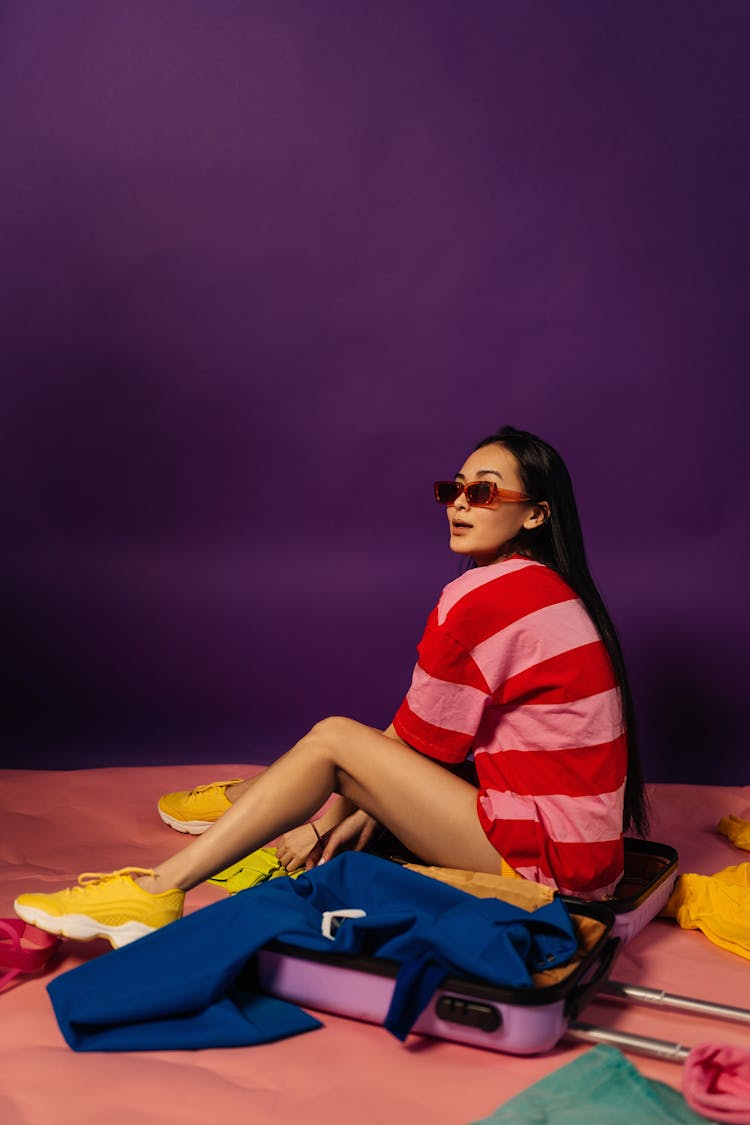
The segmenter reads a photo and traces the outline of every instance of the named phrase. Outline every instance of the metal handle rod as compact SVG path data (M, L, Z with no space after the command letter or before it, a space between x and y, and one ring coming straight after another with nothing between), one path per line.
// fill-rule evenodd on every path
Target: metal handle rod
M597 994L596 999L609 999L649 1006L656 1006L689 1012L696 1014L750 1024L750 1010L683 996L620 981L610 980L604 984Z
M657 1039L614 1030L579 1021L569 1023L564 1038L580 1041L609 1044L630 1052L663 1060L682 1063L690 1053L690 1048L676 1042Z

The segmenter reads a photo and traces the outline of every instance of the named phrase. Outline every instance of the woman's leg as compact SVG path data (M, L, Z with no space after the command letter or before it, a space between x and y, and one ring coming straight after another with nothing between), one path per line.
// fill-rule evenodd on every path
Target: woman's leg
M250 789L255 783L261 775L261 772L227 787L224 794L231 803L235 803L243 793Z
M388 828L411 850L428 863L493 873L500 872L500 857L486 838L476 814L477 789L435 763L379 731L345 718L330 718L318 724L286 754L265 770L208 832L156 868L154 877L141 880L144 889L161 890L174 887L187 891L227 865L312 816L334 791L349 799Z

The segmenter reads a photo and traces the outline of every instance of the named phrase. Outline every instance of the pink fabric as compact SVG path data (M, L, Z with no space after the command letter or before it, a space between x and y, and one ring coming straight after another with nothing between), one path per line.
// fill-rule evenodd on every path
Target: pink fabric
M449 584L429 617L418 650L418 660L408 692L394 718L395 732L416 750L439 761L460 761L473 751L480 791L479 820L492 845L516 871L530 871L540 882L590 898L612 890L622 875L622 788L627 762L620 693L610 660L594 626L571 587L556 572L528 560L509 559L486 567L480 580L469 571ZM581 837L580 826L591 823L590 797L599 797L596 834ZM502 815L494 816L499 794L504 794ZM606 747L607 771L602 772L601 747ZM581 864L581 844L586 847L586 863Z
M624 785L616 792L578 797L576 802L577 819L572 821L567 797L554 794L531 797L517 797L489 788L480 799L488 817L501 820L507 815L522 819L542 821L550 835L559 841L567 843L584 843L601 839L612 839L610 828L614 815L614 811L621 812L623 800Z
M370 1125L410 1120L438 1125L454 1125L482 1119L502 1103L590 1048L565 1041L545 1056L520 1058L413 1036L402 1045L380 1028L325 1014L323 1030L258 1048L113 1055L77 1055L67 1048L57 1027L45 987L51 977L93 957L110 955L104 942L63 943L44 974L16 979L0 994L0 1119L4 1125L79 1125L82 1120L127 1125L148 1120L149 1125L204 1125L208 1121L251 1121L255 1125L330 1125L335 1118ZM111 870L129 863L147 867L189 842L160 822L154 805L160 793L246 772L242 766L222 764L69 771L0 771L0 916L11 916L14 896L25 890L59 889L85 870ZM712 944L704 935L663 920L653 922L621 951L613 975L618 979L750 1009L750 975L746 961ZM709 874L747 857L714 831L719 818L730 813L750 820L750 788L660 785L651 787L654 811L652 838L675 846L685 858L681 870ZM750 1028L653 1009L598 1002L587 1007L582 1019L622 1030L691 1044L718 1038L750 1052ZM669 1062L631 1055L640 1073L680 1089L682 1067ZM222 898L224 891L206 884L187 896L187 911Z
M522 704L504 714L497 723L494 741L484 743L482 749L490 755L510 749L538 751L543 750L557 751L581 747L585 748L613 741L623 731L622 710L619 690L615 688L610 690L576 700L549 704L542 703Z
M575 648L591 643L591 620L582 603L577 600L546 606L507 626L505 630L506 647L500 651L491 638L475 646L470 653L488 682L502 682L536 665Z
M60 939L35 927L14 916L10 918L0 918L0 970L7 970L0 974L0 990L20 975L40 972L60 945Z
M689 1105L699 1113L716 1121L748 1125L750 1121L750 1050L708 1042L694 1047L686 1061L683 1074L683 1093Z
M496 576L494 569L490 567L478 567L465 572L461 577L461 583L457 585L451 582L445 589L438 605L438 622L442 624L450 611L466 593L478 589L489 581L493 581ZM503 570L507 574L532 566L539 565L526 558L515 557L504 561Z
M434 723L436 714L440 716L440 726L455 732L463 733L471 739L478 726L487 701L487 694L470 685L449 683L433 676L417 665L414 670L412 678L413 695L410 702L413 713L428 723Z

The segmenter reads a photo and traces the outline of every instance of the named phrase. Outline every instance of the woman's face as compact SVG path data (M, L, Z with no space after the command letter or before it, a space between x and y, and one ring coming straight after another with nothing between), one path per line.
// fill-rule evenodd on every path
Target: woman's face
M450 532L450 549L458 554L470 556L479 567L494 562L503 554L503 548L524 527L531 528L543 521L545 512L534 502L506 502L496 499L491 507L471 507L463 492L447 510ZM494 444L484 447L471 454L454 478L462 483L485 480L492 481L500 487L525 494L518 463L513 455L502 445Z

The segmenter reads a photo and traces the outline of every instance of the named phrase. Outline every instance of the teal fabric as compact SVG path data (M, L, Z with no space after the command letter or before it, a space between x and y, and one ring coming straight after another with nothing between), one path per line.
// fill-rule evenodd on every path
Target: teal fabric
M691 1110L680 1093L663 1083L645 1078L618 1050L610 1046L600 1045L549 1075L506 1103L492 1114L473 1125L598 1125L685 1125L705 1125L706 1119Z

